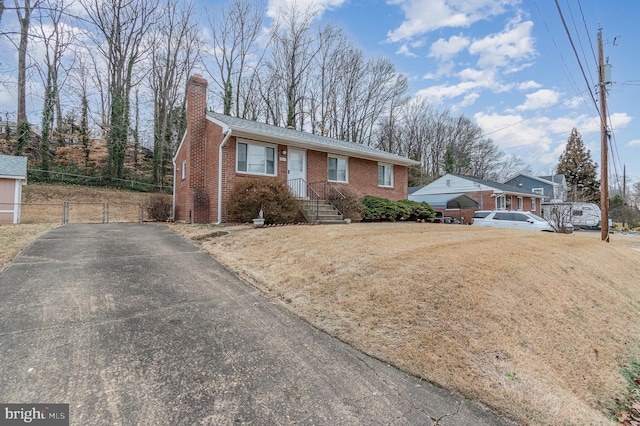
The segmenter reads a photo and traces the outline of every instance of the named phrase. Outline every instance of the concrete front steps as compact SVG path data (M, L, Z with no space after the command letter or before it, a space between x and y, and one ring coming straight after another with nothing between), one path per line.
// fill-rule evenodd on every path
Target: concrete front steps
M343 224L347 223L342 214L337 211L327 200L318 200L318 210L317 219L313 207L315 205L316 201L305 199L299 199L301 211L308 223L315 224Z

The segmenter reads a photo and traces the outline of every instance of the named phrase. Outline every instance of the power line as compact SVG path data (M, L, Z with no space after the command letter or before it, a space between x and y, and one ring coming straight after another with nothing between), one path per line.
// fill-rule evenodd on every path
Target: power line
M567 5L576 34L582 55L586 63L587 62L588 63L585 52L582 42L582 40L575 21L572 10L568 1L567 0ZM593 74L592 76L591 70L588 66L587 69L591 81L594 81ZM597 60L596 59L595 64L597 64ZM583 15L583 19L584 21L584 17ZM588 30L587 33L588 35Z
M572 38L564 17L563 13L560 7L558 0L554 0L566 33L569 39L572 49L574 53L584 79L589 91L589 93L596 109L598 111L598 115L602 117L602 115L599 108L594 94L591 89L591 85L588 80L586 75L581 61Z
M588 109L591 107L583 95L584 91L580 91L577 86L577 84L570 71L567 62L564 57L561 50L558 45L554 36L553 32L551 31L543 13L541 11L538 5L534 0L533 3L548 33L551 40L555 47L560 59L563 66L561 68L563 73L574 90L574 92L580 96L586 107Z

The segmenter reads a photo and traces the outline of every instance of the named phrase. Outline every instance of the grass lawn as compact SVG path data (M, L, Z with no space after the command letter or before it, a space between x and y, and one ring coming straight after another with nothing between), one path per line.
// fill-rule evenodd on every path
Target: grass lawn
M640 356L640 236L613 235L610 245L599 241L600 233L577 232L573 235L538 233L464 226L404 223L295 226L243 230L218 238L200 239L203 248L248 281L311 324L369 354L434 383L480 401L518 422L529 424L615 424L608 413L626 390L621 369ZM203 225L171 225L174 230L197 239L221 228Z
M204 249L277 302L317 327L367 353L422 378L481 402L523 424L582 425L615 424L610 412L626 390L622 369L640 359L640 235L612 235L610 244L600 242L600 232L577 232L573 235L539 233L442 224L386 223L325 226L292 226L255 229L248 226L227 227L175 224L168 227L199 242ZM0 271L35 238L61 223L60 205L64 201L95 203L143 203L148 194L84 187L27 184L23 201L37 206L22 216L33 224L0 226ZM71 211L77 221L93 220L94 209ZM219 230L230 231L229 235L213 237Z

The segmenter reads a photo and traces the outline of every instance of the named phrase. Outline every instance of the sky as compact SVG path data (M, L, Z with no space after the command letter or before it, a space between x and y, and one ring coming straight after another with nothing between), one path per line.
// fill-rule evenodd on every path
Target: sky
M409 77L412 96L426 97L434 105L471 118L505 153L518 156L538 175L549 174L554 171L571 131L575 127L581 134L594 162L601 164L598 76L598 30L602 28L604 55L612 66L611 83L607 88L607 117L612 133L609 156L610 182L617 176L622 177L625 165L627 178L640 182L640 72L639 44L640 40L640 2L627 0L596 1L592 0L558 0L571 40L554 0L315 0L322 21L334 23L345 29L355 43L371 56L387 56ZM279 8L291 0L268 0L267 16L275 17Z
M640 39L640 1L632 0L497 0L257 0L265 7L265 26L270 26L282 7L294 1L304 6L313 3L317 9L319 22L338 25L349 35L353 43L364 50L368 57L385 56L394 62L398 70L409 78L411 96L423 97L439 108L449 110L455 115L463 114L479 125L504 153L520 157L535 175L547 175L554 171L573 127L580 132L594 162L601 163L597 50L598 29L602 28L604 53L612 67L611 84L607 86L607 117L612 135L609 156L610 182L622 177L624 166L630 182L640 182L640 87L640 58L638 46ZM0 114L15 112L15 76L10 65L15 59L15 49L4 40L0 45ZM34 76L32 96L27 99L29 111L42 111L42 89ZM210 12L230 0L195 0L199 7ZM6 10L1 25L8 26L14 11ZM561 9L571 40L565 29L557 5Z

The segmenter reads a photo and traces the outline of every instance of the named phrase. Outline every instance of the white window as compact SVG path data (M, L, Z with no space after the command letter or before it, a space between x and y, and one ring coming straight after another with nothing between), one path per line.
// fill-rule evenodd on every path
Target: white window
M186 168L187 164L186 160L183 160L182 165L181 176L182 180L185 180L186 178Z
M348 182L348 158L330 155L328 157L328 180L338 182Z
M536 199L534 198L532 198L531 201L531 212L536 211L537 207L536 203Z
M518 206L517 204L517 209L519 210L523 210L523 199L522 197L518 197L517 200Z
M378 186L387 187L393 187L393 165L383 164L379 163L378 166Z
M506 199L505 195L501 195L496 197L496 209L500 210L504 210L505 209Z
M237 172L253 174L274 176L277 174L276 165L276 147L274 146L260 144L256 143L238 142L237 147L237 155L236 168Z
M544 194L544 188L533 188L532 191L535 194L543 196Z

